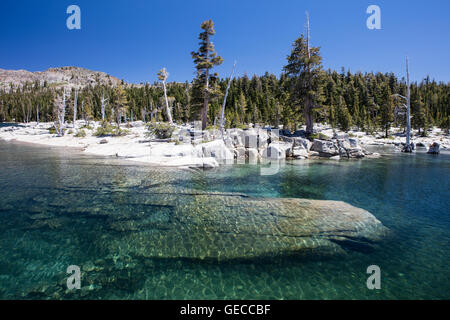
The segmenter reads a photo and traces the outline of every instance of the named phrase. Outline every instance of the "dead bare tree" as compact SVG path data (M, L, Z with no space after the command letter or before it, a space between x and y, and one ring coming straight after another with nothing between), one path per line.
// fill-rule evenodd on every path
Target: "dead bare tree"
M237 62L238 61L235 61L233 67L227 86L225 94L222 108L221 112L220 125L220 129L223 137L224 125L224 116L226 103L229 90L231 83L235 70Z
M406 99L406 105L404 104L400 106L406 109L406 120L407 124L406 137L406 144L402 151L407 153L411 153L413 149L411 141L411 119L410 110L411 106L410 101L410 87L409 66L409 60L407 56L406 58L406 62L407 84L407 97L405 97L399 94L394 94L395 97L399 97L404 99L405 101ZM397 110L398 106L396 109Z
M65 86L63 92L62 96L58 95L56 100L57 114L57 118L58 124L56 125L57 124L54 125L58 136L63 136L64 134L65 113L66 105L66 95L67 97Z
M77 105L78 95L78 91L79 90L75 89L74 97L73 118L73 128L76 128L77 110Z
M147 111L145 107L143 108L141 108L141 114L144 124L146 121L146 117Z
M83 120L86 121L86 118L84 110L84 100L82 100L81 108L82 116Z
M172 116L171 113L167 96L166 84L169 74L166 70L165 67L158 72L158 79L162 82L164 94L166 109L166 113L170 124L173 124Z
M151 100L150 103L150 117L151 117L150 121L153 121L153 104Z
M102 120L104 123L105 119L105 112L106 102L108 101L107 97L105 100L104 93L102 94L101 105Z
M409 68L409 64L408 57L406 57L406 62L407 82L407 126L406 145L405 152L410 152L412 151L410 139L411 124L410 107L411 109L410 100L410 85Z

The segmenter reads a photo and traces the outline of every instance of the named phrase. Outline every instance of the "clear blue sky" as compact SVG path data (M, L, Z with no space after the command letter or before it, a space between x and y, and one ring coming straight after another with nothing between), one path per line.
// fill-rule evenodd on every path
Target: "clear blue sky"
M356 0L276 0L127 0L110 1L96 0L61 0L47 1L2 0L0 4L0 68L39 71L58 66L78 66L105 72L130 82L153 82L159 69L166 66L172 81L190 81L194 76L194 67L190 52L197 49L201 21L212 18L216 26L215 44L219 54L225 59L224 64L216 69L222 78L229 75L234 59L238 60L237 74L262 74L266 71L279 75L292 43L306 28L305 10L310 12L312 45L321 47L324 67L339 70L343 67L352 71L394 72L400 77L404 75L405 54L410 56L412 78L419 81L427 75L440 81L450 81L450 0L413 1L401 0L372 0L368 1ZM82 18L81 30L67 30L66 25L66 8L71 4L80 5ZM366 26L366 9L371 3L381 7L382 30L368 30Z

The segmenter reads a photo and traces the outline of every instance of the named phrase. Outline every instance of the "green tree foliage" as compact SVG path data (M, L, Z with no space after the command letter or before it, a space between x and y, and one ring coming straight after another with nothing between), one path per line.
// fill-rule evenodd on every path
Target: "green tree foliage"
M319 107L323 99L322 92L322 75L320 47L310 47L303 35L293 43L291 53L287 58L287 64L284 68L285 73L291 78L290 85L292 102L299 110L303 108L304 119L306 123L306 130L307 134L313 134L313 110Z
M114 113L114 119L117 125L119 132L120 130L120 126L122 117L127 115L128 108L129 104L128 97L125 89L123 85L119 85L113 88L113 104L112 102Z
M385 74L338 72L329 70L323 73L323 108L315 109L315 116L317 121L330 123L333 127L344 128L339 108L344 105L351 117L351 126L372 133L375 129L386 131L386 124L392 123L394 107L399 106L401 102L390 98L395 93L406 96L406 85L403 79L397 79L393 74ZM269 72L263 75L250 77L246 75L232 79L226 105L225 118L226 127L244 126L249 123L260 125L283 126L292 130L305 122L304 115L297 104L292 104L292 78L283 73L279 78ZM122 108L123 115L127 114L129 119L132 111L134 119L149 122L151 118L158 121L167 121L163 90L159 83L136 85L123 85L119 88L110 86L87 86L79 91L78 103L81 118L87 120L101 120L101 98L103 94L109 99L106 108L107 119L118 120L111 115L116 114L116 108ZM39 106L39 114L40 122L48 122L57 120L55 104L55 97L62 94L62 90L51 86L28 83L20 87L14 87L0 92L0 121L7 122L15 121L19 122L36 121L37 103ZM450 89L448 83L425 80L411 85L411 100L412 126L424 134L431 125L440 126L443 130L448 130L450 111ZM203 98L196 87L198 83L196 79L189 83L167 83L168 98L173 111L173 120L177 123L185 123L199 119L196 103L201 107ZM208 115L212 121L219 115L228 79L221 79L214 75L211 76L216 98L211 98L210 109ZM397 125L405 126L399 119ZM69 109L65 118L70 117ZM195 97L199 92L201 97Z
M346 132L351 128L352 122L352 117L348 109L345 101L343 97L339 97L339 102L336 109L336 118L338 126L341 130Z
M210 69L221 64L223 61L222 57L218 56L213 43L212 43L211 39L215 32L213 20L205 20L201 25L201 27L204 31L199 35L200 44L199 51L191 53L193 59L197 70L197 84L196 88L200 91L203 97L203 106L201 111L202 125L202 129L205 129L207 125L208 110L210 97L212 93L210 89Z
M379 110L380 110L379 117L379 122L382 128L384 128L385 132L385 136L388 137L389 131L390 126L393 121L393 99L391 90L388 84L386 82L382 87L382 91L380 103L381 104Z

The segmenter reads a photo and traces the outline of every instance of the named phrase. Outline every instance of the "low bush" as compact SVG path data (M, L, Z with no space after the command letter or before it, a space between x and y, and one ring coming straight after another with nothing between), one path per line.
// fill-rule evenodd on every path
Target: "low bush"
M59 124L57 127L53 126L49 128L48 129L49 133L52 134L58 134L59 126ZM66 131L66 129L62 129L62 134L63 136Z
M149 137L155 137L158 139L167 139L171 138L174 131L177 128L167 123L150 123L147 128L148 132L147 130L146 136Z
M82 129L93 130L94 128L92 126L88 125L84 125L80 128Z
M314 133L309 136L309 140L312 141L316 139L323 140L331 140L329 139L331 138L326 135L322 133Z
M79 138L86 137L86 132L82 129L78 131L75 135L75 137L81 137Z
M98 127L94 134L94 135L98 137L109 136L115 136L119 135L119 130L114 126L108 123L104 122L100 127Z

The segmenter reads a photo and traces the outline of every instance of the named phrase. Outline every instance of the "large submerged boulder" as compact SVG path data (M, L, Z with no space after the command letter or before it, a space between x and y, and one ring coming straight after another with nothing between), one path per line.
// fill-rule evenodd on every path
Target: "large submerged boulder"
M370 248L373 243L382 239L388 230L373 215L366 211L343 202L297 199L250 198L244 195L207 193L194 195L190 194L178 195L172 199L171 206L152 215L140 222L134 220L128 221L121 220L118 225L127 227L130 222L132 226L131 232L125 232L120 241L114 239L108 245L110 250L119 251L124 254L138 255L145 257L203 259L219 260L246 259L298 254L328 255L342 253L349 248Z
M234 259L248 259L292 255L312 255L316 256L340 254L350 250L371 250L375 242L382 240L388 230L369 212L343 202L319 200L273 198L255 198L238 193L207 192L170 185L174 176L169 169L161 172L152 172L153 179L149 181L140 179L113 185L99 196L97 189L85 189L82 197L70 187L51 197L39 196L33 197L33 205L29 213L29 225L24 227L30 229L58 229L58 233L63 234L65 228L71 232L74 225L83 225L86 220L97 221L100 229L94 228L84 230L85 236L100 239L97 243L99 250L105 250L119 256L172 259L177 258L223 261ZM140 191L126 197L122 196L122 189L132 187Z

